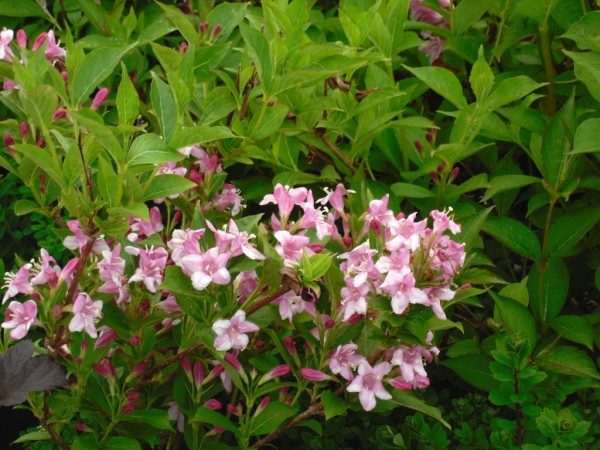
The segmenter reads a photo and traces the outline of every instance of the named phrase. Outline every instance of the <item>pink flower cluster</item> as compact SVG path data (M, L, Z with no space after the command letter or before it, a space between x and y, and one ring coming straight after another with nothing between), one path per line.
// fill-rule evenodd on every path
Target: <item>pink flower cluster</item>
M383 246L380 250L373 248L366 242L339 256L344 261L340 266L344 276L345 286L342 290L341 297L343 320L348 321L356 315L367 315L369 299L381 295L390 297L392 310L397 314L403 314L411 304L429 306L440 319L446 318L440 301L452 300L454 293L450 288L453 279L465 262L464 246L450 239L444 232L449 230L456 235L461 229L445 212L434 211L430 214L433 219L433 229L427 228L427 220L415 221L416 212L407 217L402 214L395 217L392 211L387 208L389 198L387 194L382 200L372 200L365 217L365 227L371 227L375 234L383 238Z
M411 19L417 21L443 28L449 28L450 24L439 12L422 5L425 0L410 0ZM430 64L439 59L444 49L445 41L440 37L434 34L430 31L422 31L421 34L425 40L425 44L418 48L420 51L429 57ZM452 4L451 0L438 0L439 7L448 10Z

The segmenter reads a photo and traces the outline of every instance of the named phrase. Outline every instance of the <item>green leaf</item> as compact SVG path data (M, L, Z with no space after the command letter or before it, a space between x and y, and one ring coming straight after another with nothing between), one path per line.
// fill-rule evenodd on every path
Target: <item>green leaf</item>
M258 115L253 118L249 125L249 129L253 130L251 137L256 141L267 138L271 136L276 135L284 120L288 112L288 107L281 104L277 104L267 108L264 117Z
M252 422L250 431L250 435L254 436L271 433L277 429L288 419L298 414L298 407L289 405L281 402L271 402Z
M23 89L19 90L19 95L24 111L35 124L37 126L43 129L47 127L52 122L52 117L58 106L58 100L57 93L50 85L42 84L29 91Z
M110 128L104 125L101 117L93 111L84 109L84 110L77 112L71 112L72 117L77 121L79 125L87 129L108 152L115 162L119 165L123 164L124 153L121 145Z
M126 66L122 62L122 71L121 69L122 77L117 92L116 99L119 121L119 125L129 125L133 124L139 113L139 105L140 103L138 94L129 76Z
M573 147L572 154L600 152L600 139L598 139L598 130L600 130L600 118L592 118L584 121L579 125L575 133L574 143Z
M518 339L527 342L528 346L528 353L531 353L537 342L537 334L535 321L528 309L518 302L514 300L503 297L490 290L490 293L494 300L497 312L504 328L509 335Z
M390 186L391 191L399 197L418 198L425 198L434 197L434 194L427 189L423 187L414 184L406 183L398 182L400 183L395 183Z
M441 361L440 364L452 370L465 381L478 389L488 392L498 387L498 382L490 372L489 365L494 359L486 355L478 353L472 354L465 354L454 358Z
M594 331L593 327L587 320L580 316L570 315L565 315L563 316L558 316L551 321L552 328L565 339L584 345L593 352Z
M534 260L540 259L541 255L541 247L538 239L534 232L518 221L507 217L501 217L489 216L482 227L483 231L490 235L511 250L527 258Z
M168 85L152 72L152 81L150 95L154 111L158 118L160 127L163 137L166 142L170 142L175 133L178 128L178 114L177 105L174 99L171 91Z
M109 207L115 207L120 205L123 189L122 183L119 180L118 176L110 163L101 157L98 161L98 169L97 182L100 193L103 199L108 202Z
M484 104L484 107L489 111L493 111L514 101L520 100L535 90L545 85L545 83L538 83L526 76L522 75L505 79L498 83Z
M207 300L207 295L197 290L192 286L191 279L182 272L182 269L176 266L168 266L165 271L164 281L160 289L167 290L177 299L177 303L185 313L201 323L205 322L203 303Z
M127 422L142 423L161 430L170 430L172 429L167 410L151 409L141 409L132 411L122 416L120 420Z
M525 175L502 175L494 178L489 181L490 186L486 191L481 201L485 202L494 196L499 193L516 189L541 181L539 178Z
M480 19L483 14L487 11L488 7L486 3L479 0L461 0L452 13L452 24L451 28L456 35L461 35Z
M395 390L392 392L393 398L389 401L396 404L425 414L435 419L449 429L452 428L443 418L440 410L426 403L422 400L416 397L413 393L404 391Z
M243 3L235 4L229 3L225 3L216 6L215 8L211 10L206 19L207 22L213 27L217 25L221 25L222 29L215 41L216 44L222 44L228 42L228 38L236 27L244 20L249 3Z
M521 280L521 281L517 283L513 283L506 286L500 290L499 294L505 297L515 300L521 304L526 307L529 305L529 293L527 285L528 279L528 275Z
M474 92L478 102L483 102L492 90L495 78L493 73L484 56L483 47L481 47L479 51L478 59L473 65L469 79L470 84L473 91ZM476 0L477 5L482 3ZM458 5L462 7L463 2Z
M559 346L549 353L539 357L536 361L537 364L549 371L561 374L595 379L600 380L600 375L592 359L583 351L571 346Z
M147 186L140 201L145 201L168 197L168 196L182 193L189 189L196 187L197 184L181 176L174 174L162 174L164 175L155 176Z
M600 101L600 52L590 52L582 53L572 52L564 50L563 52L575 62L575 75L588 89L590 93L596 100Z
M50 440L51 438L50 434L46 431L34 431L36 432L31 432L21 436L12 443L19 443L33 441Z
M109 76L122 58L126 53L138 44L134 43L126 47L108 48L96 49L85 56L75 69L72 77L71 86L72 98L74 106L78 106L85 100L86 100L96 87Z
M230 420L225 416L204 406L198 408L194 417L194 420L205 423L220 427L235 434L237 437L241 437L241 432L238 427Z
M31 17L46 17L45 13L38 2L31 0L0 0L0 17L20 17L24 18Z
M528 285L530 296L530 306L535 316L543 323L556 317L562 309L566 300L569 288L569 272L565 262L561 259L554 259L547 262L545 266L541 269L537 265L533 265L529 274Z
M197 29L184 13L175 7L158 3L158 4L163 10L169 21L177 28L188 43L193 44L200 44L200 37Z
M600 207L594 208L587 208L571 213L566 214L558 218L552 225L549 232L547 247L548 258L556 258L564 256L569 253L572 249L600 219Z
M108 438L104 444L103 449L108 450L141 450L142 448L139 442L133 438L116 436Z
M178 149L194 145L198 145L216 140L231 138L237 138L228 127L223 127L195 126L193 127L184 128L177 131L170 144L174 148Z
M430 88L449 101L459 109L465 109L467 106L467 102L464 96L460 82L454 73L446 69L438 67L426 67L412 68L405 66L404 67Z
M568 168L568 158L573 144L572 140L575 133L576 125L576 121L574 107L574 97L570 96L561 109L551 121L543 138L542 146L543 166L544 176L550 184L559 190L563 181L565 181Z
M566 33L562 35L562 38L570 39L576 42L579 49L584 50L592 50L600 52L600 38L598 31L600 28L600 11L593 11L586 14L576 22L572 24Z
M64 183L60 169L56 167L53 159L50 155L47 149L42 149L34 145L28 144L15 144L13 148L21 153L36 164L43 171L49 175L59 186L64 187Z
M166 162L179 161L185 157L178 152L173 150L156 134L145 134L138 137L132 144L127 154L126 162L130 167L148 164L158 164Z
M273 68L271 62L269 43L263 34L257 30L243 23L241 23L239 27L249 53L255 64L256 69L263 86L268 98L273 74Z
M19 216L26 215L35 211L39 210L40 206L36 202L26 199L18 199L14 205L14 209L15 215Z
M343 399L339 397L329 390L325 390L321 395L321 400L323 404L325 413L326 421L334 417L345 414L350 405Z
M467 251L471 249L479 235L480 230L491 211L492 211L493 207L489 207L476 213L476 214L460 218L461 228L461 232L453 239L464 244Z

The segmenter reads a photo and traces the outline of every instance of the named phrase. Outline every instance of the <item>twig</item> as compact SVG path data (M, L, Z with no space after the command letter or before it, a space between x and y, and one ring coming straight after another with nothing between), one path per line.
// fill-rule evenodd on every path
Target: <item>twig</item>
M356 169L354 166L346 156L327 136L325 132L321 132L317 129L317 135L327 146L343 163L347 168L349 168L352 174L356 173Z
M249 307L246 311L246 315L248 316L274 301L282 295L291 290L298 291L299 287L295 281L290 277L284 274L281 287L274 292L270 294L257 303Z
M134 388L135 391L144 384L152 379L157 373L171 365L178 362L187 356L203 346L203 342L197 342L197 343L186 349L178 353L172 357L167 359L161 363L148 369L141 374L138 382Z

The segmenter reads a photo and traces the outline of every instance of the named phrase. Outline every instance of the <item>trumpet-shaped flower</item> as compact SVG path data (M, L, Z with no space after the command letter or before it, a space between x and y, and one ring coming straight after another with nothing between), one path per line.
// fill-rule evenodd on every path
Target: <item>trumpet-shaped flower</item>
M376 405L376 397L383 400L388 400L393 397L384 387L382 381L383 377L391 371L392 365L386 362L382 362L373 367L368 362L364 361L359 365L358 374L348 386L346 391L359 393L359 400L365 411L371 411Z
M231 280L231 276L226 266L231 256L231 253L220 253L218 247L214 247L201 254L193 254L184 256L181 260L181 265L185 273L191 276L192 284L195 289L202 290L206 288L211 282L216 284L223 285L229 284Z
M23 303L12 301L9 305L5 313L5 321L0 327L11 330L10 335L12 339L17 340L21 339L26 336L30 327L35 323L37 314L37 303L31 299Z
M255 324L246 320L246 316L244 311L238 310L230 320L217 320L212 327L217 336L214 342L215 348L220 351L227 351L231 349L244 350L247 346L249 342L249 338L246 333L259 331L259 327Z
M102 316L101 312L103 305L103 301L93 301L87 293L80 293L75 300L73 307L73 312L74 316L69 323L69 330L72 332L79 332L84 330L93 338L97 338L98 334L96 328L95 319Z
M3 305L8 299L13 297L20 293L25 294L30 294L33 290L29 281L32 264L28 263L21 267L15 274L9 273L6 274L5 278L6 284L2 287L7 289L2 301Z

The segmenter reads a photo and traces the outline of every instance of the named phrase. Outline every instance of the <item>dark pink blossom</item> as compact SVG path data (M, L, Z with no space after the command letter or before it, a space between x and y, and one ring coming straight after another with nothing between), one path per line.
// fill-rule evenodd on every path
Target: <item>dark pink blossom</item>
M149 214L150 221L147 221L139 217L132 217L130 220L130 227L131 231L126 238L131 242L137 242L163 230L164 226L162 220L160 211L158 207L154 207L150 209Z
M300 375L305 379L309 381L317 382L321 381L330 380L332 377L328 375L321 371L315 369L309 368L300 368Z

